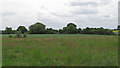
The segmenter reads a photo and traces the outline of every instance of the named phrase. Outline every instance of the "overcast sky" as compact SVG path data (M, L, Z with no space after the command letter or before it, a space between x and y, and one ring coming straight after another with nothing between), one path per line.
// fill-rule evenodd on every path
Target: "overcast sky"
M47 28L51 27L52 28L56 29L60 29L65 26L70 22L71 22L75 23L78 27L82 28L89 27L102 27L112 29L116 28L118 24L118 1L120 0L1 0L2 6L0 9L0 13L2 16L2 21L0 17L0 22L2 22L2 28L0 25L0 29L5 29L6 26L14 28L12 29L17 29L18 26L22 25L27 27L27 28L31 25L37 22L40 22L46 25Z

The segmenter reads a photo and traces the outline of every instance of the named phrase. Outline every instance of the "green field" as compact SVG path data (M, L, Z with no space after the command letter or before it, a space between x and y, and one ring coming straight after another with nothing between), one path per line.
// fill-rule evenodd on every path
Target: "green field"
M32 34L30 35L26 35L29 37L25 38L8 38L8 35L3 35L2 42L2 53L3 53L2 57L3 63L2 61L3 66L117 66L118 64L118 36L108 35L90 35L72 34L36 34ZM13 34L12 36L14 36Z

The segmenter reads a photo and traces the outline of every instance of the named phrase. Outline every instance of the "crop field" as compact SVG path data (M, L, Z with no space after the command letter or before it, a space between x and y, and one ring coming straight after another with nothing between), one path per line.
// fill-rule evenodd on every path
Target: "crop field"
M28 37L26 38L9 38L8 35L3 35L2 42L2 65L5 66L117 66L118 64L118 36L110 35L95 35L69 34L30 34L26 36ZM14 36L16 35L11 35Z

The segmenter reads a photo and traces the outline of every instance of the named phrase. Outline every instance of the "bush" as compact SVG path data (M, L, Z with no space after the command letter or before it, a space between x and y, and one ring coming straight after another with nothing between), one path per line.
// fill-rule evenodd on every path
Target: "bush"
M10 36L9 34L9 38L12 38L11 34Z
M16 38L22 38L22 36L18 30L16 33Z
M23 38L26 38L27 36L25 32L23 35Z

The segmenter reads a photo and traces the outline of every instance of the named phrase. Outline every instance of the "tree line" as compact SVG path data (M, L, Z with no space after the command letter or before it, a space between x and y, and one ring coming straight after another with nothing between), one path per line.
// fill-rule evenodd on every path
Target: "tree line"
M93 34L108 35L113 35L115 34L111 31L113 30L107 29L102 28L104 27L97 28L93 28L87 27L83 29L79 28L77 30L77 25L76 25L73 23L68 23L66 27L62 27L64 28L58 30L51 28L46 28L46 25L43 24L39 22L38 22L34 24L29 26L29 30L27 30L25 26L20 26L16 29L18 30L12 30L12 28L10 27L6 27L5 30L2 30L2 34L14 34L18 31L20 31L23 35L24 33L33 34ZM118 30L120 27L120 26L118 26Z

